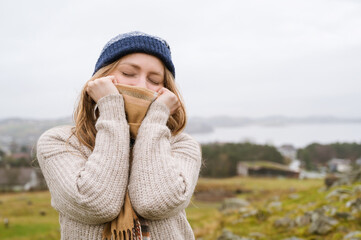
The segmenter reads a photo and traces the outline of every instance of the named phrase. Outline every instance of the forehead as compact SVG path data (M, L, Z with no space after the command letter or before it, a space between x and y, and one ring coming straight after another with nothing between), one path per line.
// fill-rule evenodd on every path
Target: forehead
M132 53L122 57L119 61L119 63L126 63L128 62L134 64L141 65L145 65L160 68L164 68L164 65L162 61L158 58L152 55L144 53Z

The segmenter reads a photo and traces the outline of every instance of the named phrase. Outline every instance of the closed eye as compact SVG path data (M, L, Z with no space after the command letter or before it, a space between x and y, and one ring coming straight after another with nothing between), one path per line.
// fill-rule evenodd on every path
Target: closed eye
M124 72L121 73L125 76L126 76L130 77L135 75L135 74Z
M152 81L150 78L149 80L152 84L159 85L160 83L161 82Z

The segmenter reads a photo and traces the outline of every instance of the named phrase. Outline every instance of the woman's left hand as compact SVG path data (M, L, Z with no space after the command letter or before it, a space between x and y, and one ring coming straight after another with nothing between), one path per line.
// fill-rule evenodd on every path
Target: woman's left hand
M178 97L172 92L168 89L164 87L158 91L159 97L155 100L161 102L162 102L165 104L166 104L170 111L170 115L174 114L179 107L180 107L180 103Z

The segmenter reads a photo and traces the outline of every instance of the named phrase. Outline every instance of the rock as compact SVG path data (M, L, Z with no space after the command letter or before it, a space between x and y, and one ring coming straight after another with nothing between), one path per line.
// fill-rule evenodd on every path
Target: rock
M285 217L275 220L273 226L277 228L283 227L284 228L289 227L293 227L294 223L293 220L287 217Z
M8 218L4 218L4 227L7 228L9 227L9 219Z
M257 215L258 214L258 210L252 210L242 215L243 218L245 218Z
M352 195L353 191L348 189L338 188L329 193L326 197L326 199L330 200L334 199L340 201L341 201L348 198Z
M347 202L346 205L346 207L351 208L352 212L355 213L361 212L361 198L358 198Z
M331 216L334 216L336 214L337 210L337 208L330 206L325 205L323 208L324 208L325 212L324 211L325 215Z
M228 198L223 201L222 205L219 210L223 212L228 212L238 210L242 208L247 207L250 205L249 202L243 199L235 198Z
M296 199L300 198L300 195L295 193L291 194L290 194L287 196L291 199Z
M264 221L267 220L270 215L270 212L265 210L258 210L256 216L255 214L256 218L260 221Z
M317 209L312 213L311 222L312 220L310 227L309 225L308 232L311 234L318 234L323 235L328 233L333 230L333 229L338 223L338 221L337 220L330 217L325 216L324 214L324 210L322 209Z
M240 237L235 235L231 232L229 230L223 229L222 233L218 238L217 240L240 240Z
M270 202L267 206L267 210L272 211L270 212L275 211L281 211L282 209L282 202L278 201L272 201L274 202Z
M216 239L219 240L253 240L251 239L245 238L238 236L234 234L230 231L226 229L223 229L222 234Z
M252 211L251 210L251 209L246 207L242 207L238 209L238 213L242 213L240 214L245 213Z
M356 200L356 199L352 200L351 200L347 202L346 203L346 207L349 208L353 205Z
M339 186L346 185L350 185L356 182L361 182L361 168L355 170L350 173L347 173L342 176L340 176L338 180L333 183L332 186Z
M343 240L361 240L361 231L355 231L353 232L348 233L346 236L344 236Z
M253 232L249 234L249 238L250 237L254 239L262 239L266 237L264 234L257 232Z
M295 222L297 226L302 227L310 224L311 222L311 216L312 214L307 212L302 216L300 216L296 217Z
M242 223L244 220L242 218L238 218L238 219L233 220L231 223L235 225L236 224Z

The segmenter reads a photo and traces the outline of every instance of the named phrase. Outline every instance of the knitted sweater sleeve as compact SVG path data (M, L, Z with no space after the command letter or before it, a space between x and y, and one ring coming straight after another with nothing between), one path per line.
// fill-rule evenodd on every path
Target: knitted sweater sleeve
M175 215L187 207L189 203L196 185L201 164L201 149L199 144L187 134L181 133L171 139L171 134L170 130L166 125L169 115L169 110L165 104L155 101L150 107L147 114L139 128L137 138L133 150L133 159L128 189L132 205L138 214L147 219L154 220L168 218Z
M51 194L51 204L58 211L72 219L85 224L99 224L107 222L115 218L119 213L122 206L128 181L129 163L129 127L125 118L123 97L119 94L112 94L101 98L98 102L98 106L100 114L95 126L97 130L95 146L88 158L80 150L79 141L75 141L76 137L74 136L67 142L70 131L61 130L65 128L53 128L42 134L37 143L37 158Z

